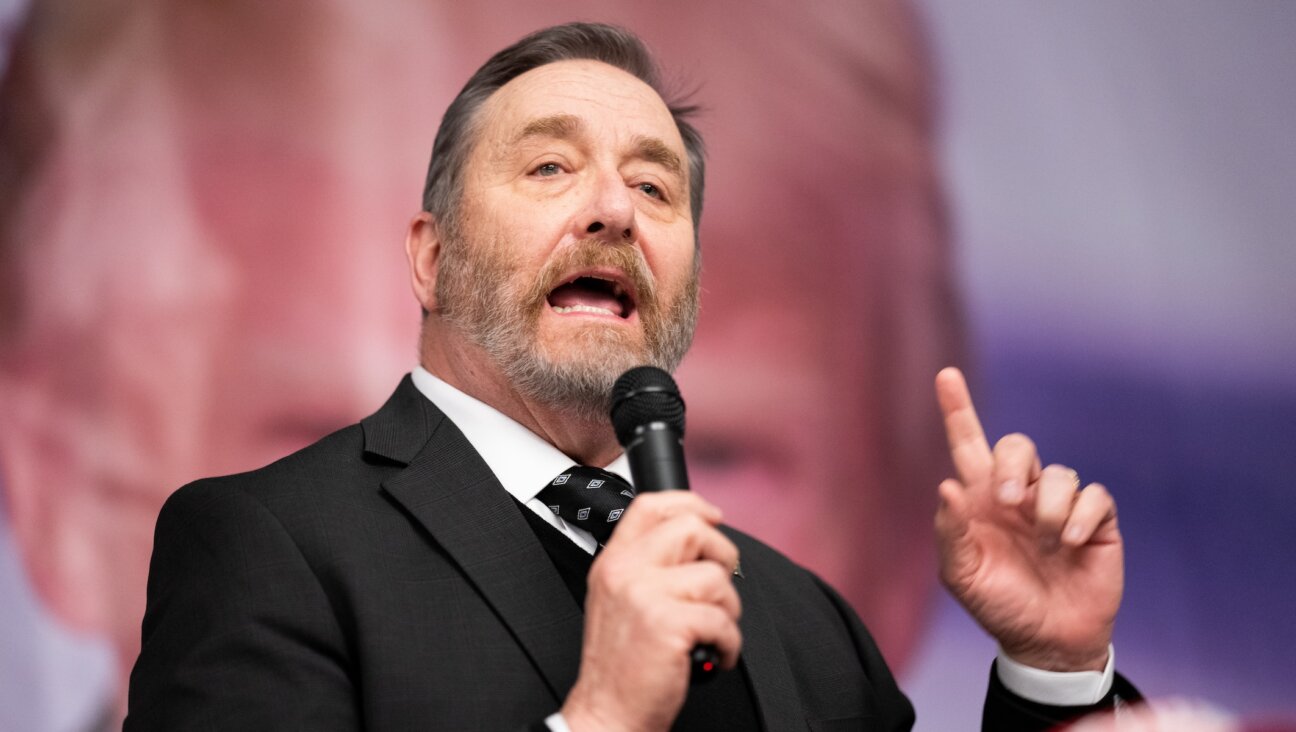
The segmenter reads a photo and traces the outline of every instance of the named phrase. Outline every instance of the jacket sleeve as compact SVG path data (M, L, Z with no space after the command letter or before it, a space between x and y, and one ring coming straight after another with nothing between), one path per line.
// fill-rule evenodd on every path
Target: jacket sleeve
M359 730L357 692L350 677L346 639L320 582L300 550L278 519L257 500L230 481L200 481L179 490L164 505L157 523L142 631L142 651L130 676L129 703L124 732L156 730L238 730L261 729Z
M878 697L878 710L881 716L875 729L891 732L905 732L912 729L915 718L912 705L899 688L874 640L850 605L827 583L815 576L816 582L844 620L865 673Z

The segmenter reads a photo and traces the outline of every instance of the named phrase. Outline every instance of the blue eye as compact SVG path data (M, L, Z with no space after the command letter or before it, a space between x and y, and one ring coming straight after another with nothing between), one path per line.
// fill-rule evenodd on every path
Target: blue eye
M538 175L545 177L548 177L556 175L561 172L561 168L555 163L547 163L538 167L534 172Z
M640 183L636 187L649 196L656 198L662 198L662 192L654 185L650 183Z

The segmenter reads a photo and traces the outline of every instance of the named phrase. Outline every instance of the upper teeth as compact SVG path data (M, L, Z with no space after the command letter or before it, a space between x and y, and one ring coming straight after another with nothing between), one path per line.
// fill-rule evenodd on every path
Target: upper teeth
M586 312L598 314L616 315L611 310L582 304L562 307L552 307L554 312L562 314L573 312Z
M614 297L621 297L627 293L620 282L597 275L584 275L590 279L595 279L609 283L612 287L612 293Z

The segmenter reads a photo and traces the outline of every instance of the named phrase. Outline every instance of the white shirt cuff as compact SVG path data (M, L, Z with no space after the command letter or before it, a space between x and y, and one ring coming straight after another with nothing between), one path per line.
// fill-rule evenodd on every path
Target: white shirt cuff
M564 718L560 712L556 712L545 719L545 723L551 732L571 732L571 731Z
M1114 648L1109 644L1107 662L1103 671L1061 672L1047 671L1024 665L1012 659L1000 648L997 657L996 668L999 679L1006 689L1020 697L1036 703L1057 706L1083 706L1095 704L1104 698L1112 687L1114 676Z

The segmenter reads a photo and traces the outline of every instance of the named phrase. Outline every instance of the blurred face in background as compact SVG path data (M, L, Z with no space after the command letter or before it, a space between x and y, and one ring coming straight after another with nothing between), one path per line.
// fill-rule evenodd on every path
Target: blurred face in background
M678 375L688 407L687 449L693 486L723 507L727 521L782 549L830 581L863 615L893 665L901 669L924 620L922 608L932 589L932 489L946 465L930 395L931 363L954 357L955 321L943 283L939 194L925 168L926 149L917 135L893 141L898 151L911 144L908 154L860 168L859 180L840 184L846 189L866 190L872 176L888 181L889 194L843 206L833 200L784 202L777 215L756 215L775 208L787 189L764 182L774 171L794 170L811 141L786 151L773 150L716 170L717 185L734 196L715 203L703 228L703 304L697 338Z
M712 161L701 234L703 300L697 338L678 375L688 407L687 449L694 487L721 505L729 522L754 533L827 578L859 610L892 666L901 672L924 623L924 610L935 585L931 523L936 485L949 468L930 386L936 369L957 359L959 338L941 195L933 159L930 83L915 24L902 5L829 10L813 18L791 12L742 31L750 48L777 48L792 38L816 37L842 56L790 55L719 48L705 55L704 125Z

